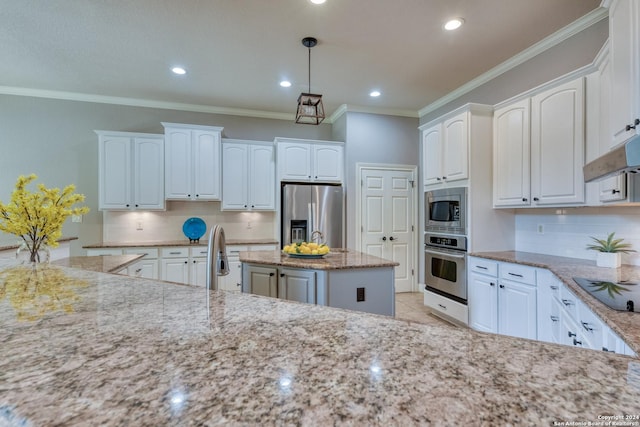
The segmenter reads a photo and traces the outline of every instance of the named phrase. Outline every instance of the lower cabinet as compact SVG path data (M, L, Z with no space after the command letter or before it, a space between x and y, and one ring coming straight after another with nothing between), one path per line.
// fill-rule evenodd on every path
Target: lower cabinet
M392 316L395 316L395 302L394 271L392 267L386 268L358 268L347 270L318 270L256 264L243 263L242 270L242 292L308 303Z

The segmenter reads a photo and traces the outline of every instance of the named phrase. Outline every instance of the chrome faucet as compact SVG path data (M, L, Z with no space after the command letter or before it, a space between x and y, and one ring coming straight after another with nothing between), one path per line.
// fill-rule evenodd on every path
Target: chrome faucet
M206 277L206 285L207 289L218 289L217 277L229 274L228 261L226 253L226 247L225 234L223 228L219 225L215 224L212 228L209 235L207 256Z
M318 230L311 232L311 241L316 241L316 243L321 244L324 242L324 236L322 232Z

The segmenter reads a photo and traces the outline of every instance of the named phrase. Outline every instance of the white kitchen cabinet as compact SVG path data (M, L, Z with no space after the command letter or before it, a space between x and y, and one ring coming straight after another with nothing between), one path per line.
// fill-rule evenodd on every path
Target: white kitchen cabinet
M537 339L537 327L535 269L515 264L492 261L474 257L468 257L469 272L468 277L468 289L469 323L470 327L481 331L532 339Z
M306 182L342 182L344 177L344 148L342 142L323 142L308 140L297 140L286 138L276 138L277 152L277 162L278 180L283 181Z
M585 159L585 147L584 78L581 77L535 94L529 98L520 100L510 104L497 106L494 118L494 207L535 207L580 205L585 203L585 187L582 169Z
M249 293L276 298L278 295L278 269L275 267L270 267L255 265L245 265L243 268L243 275L242 279L243 287L243 291Z
M223 187L222 196L222 210L275 210L275 164L273 144L244 141L224 140L222 145L223 171L222 183Z
M161 280L172 282L185 284L189 282L189 262L188 258L163 258L161 261Z
M468 178L469 113L465 111L440 123L423 130L422 135L423 151L424 185L434 185L463 180Z
M165 129L165 191L166 199L177 200L220 200L221 196L221 134L223 128L219 127L177 124L162 122Z
M164 141L162 135L104 131L96 131L99 137L99 210L165 210L164 191Z
M311 270L284 268L279 269L278 290L278 297L283 299L313 304L316 302L316 271Z
M143 278L155 279L159 278L158 248L139 247L141 248L126 248L123 250L123 254L145 254L144 258L141 259L135 263L127 267L127 271L126 274L131 276Z
M512 207L521 206L526 206L530 204L530 181L531 177L530 164L530 99L528 98L495 110L493 119L494 133L494 148L493 201L495 207L506 206Z
M640 121L640 0L613 0L609 8L609 35L611 67L611 91L610 114L610 125L612 145L619 145L638 133Z
M585 145L584 128L584 78L579 78L531 97L531 196L535 206L550 205L581 204L585 203L585 189L583 173Z

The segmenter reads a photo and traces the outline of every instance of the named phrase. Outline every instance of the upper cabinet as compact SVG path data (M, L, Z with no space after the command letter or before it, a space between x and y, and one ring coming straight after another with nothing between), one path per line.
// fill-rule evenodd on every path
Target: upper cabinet
M223 140L222 145L223 173L222 210L275 210L275 160L273 143L267 142L228 140Z
M435 185L442 185L450 182L468 179L468 151L469 137L468 112L464 112L422 130L423 175L424 179L424 185L428 186Z
M585 200L584 181L582 173L585 143L584 132L584 78L579 78L534 95L529 98L497 108L494 117L494 207L509 207L566 206L584 204Z
M300 140L285 138L276 138L277 150L277 162L278 180L283 181L308 182L342 182L344 175L344 147L342 142Z
M612 146L620 144L638 133L640 122L640 0L613 0L609 9L609 32L611 72L610 125Z
M165 209L164 192L164 139L162 135L104 131L96 131L99 137L99 210L161 210Z
M179 124L171 123L162 123L165 128L165 189L166 199L181 200L221 200L221 135L223 128L217 127Z

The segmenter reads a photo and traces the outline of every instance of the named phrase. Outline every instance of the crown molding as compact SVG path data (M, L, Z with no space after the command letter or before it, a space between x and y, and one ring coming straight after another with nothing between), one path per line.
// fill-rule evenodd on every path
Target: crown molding
M373 114L405 117L412 118L418 118L418 114L415 110L389 109L371 107L354 105L341 104L328 119L330 123L334 123L337 120L344 114L348 112L353 112Z
M4 86L0 86L0 94L33 97L65 100L74 101L121 105L139 107L196 112L249 117L292 121L296 120L293 114L234 108L220 107L192 104L170 102L110 96L47 90Z
M521 52L481 75L463 85L441 98L419 110L418 114L420 118L432 112L465 94L473 90L545 51L602 20L608 17L608 8L599 7L591 12Z

